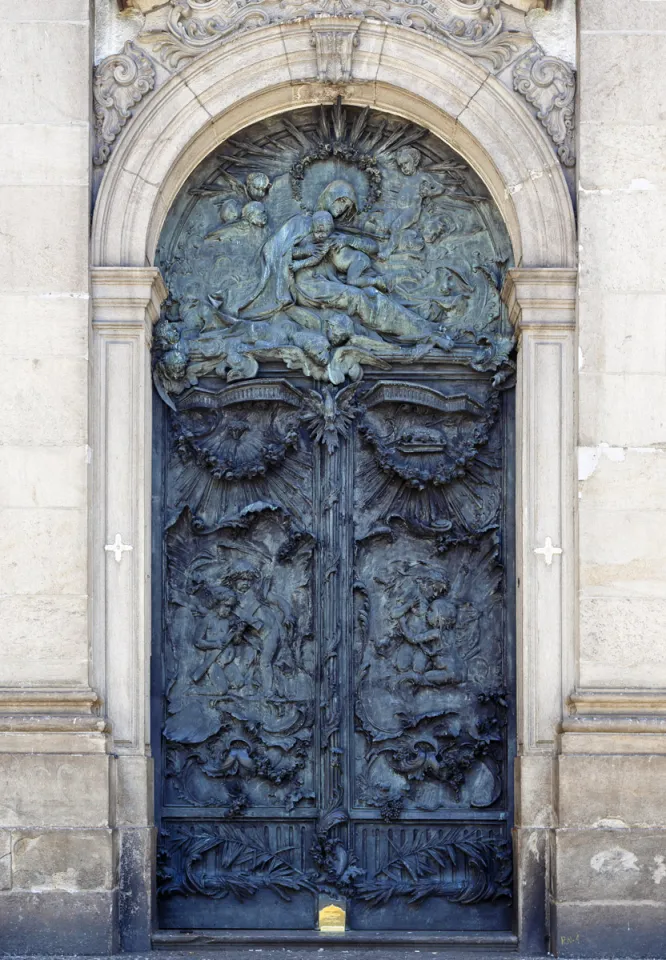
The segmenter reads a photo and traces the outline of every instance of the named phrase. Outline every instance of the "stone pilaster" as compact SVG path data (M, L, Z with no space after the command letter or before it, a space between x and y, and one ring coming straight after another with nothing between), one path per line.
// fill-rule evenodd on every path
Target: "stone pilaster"
M96 684L103 693L113 732L113 748L117 758L115 823L118 854L120 945L131 951L150 949L153 826L152 793L152 765L149 746L150 578L151 547L150 530L151 464L151 406L150 345L153 325L166 292L157 268L99 267L92 270L93 340L96 391L93 400L93 529L92 548L94 641L93 658Z
M517 517L516 569L517 602L518 752L516 764L516 792L515 851L517 874L520 878L516 893L521 950L543 952L549 944L548 893L551 876L555 752L565 693L571 686L574 639L574 581L575 559L573 470L574 458L574 357L576 272L568 269L511 269L502 293L519 340L516 399L517 442L516 489Z

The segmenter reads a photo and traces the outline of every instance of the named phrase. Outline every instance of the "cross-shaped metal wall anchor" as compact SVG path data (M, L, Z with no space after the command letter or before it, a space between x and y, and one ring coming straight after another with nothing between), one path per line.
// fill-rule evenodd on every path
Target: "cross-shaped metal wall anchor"
M111 544L106 544L104 548L106 552L113 552L117 563L121 562L123 552L132 551L133 547L122 542L122 537L120 533L115 535L114 542Z
M538 555L543 555L547 566L552 565L554 555L562 555L562 548L554 547L550 536L546 537L544 547L536 548L534 549L534 553Z

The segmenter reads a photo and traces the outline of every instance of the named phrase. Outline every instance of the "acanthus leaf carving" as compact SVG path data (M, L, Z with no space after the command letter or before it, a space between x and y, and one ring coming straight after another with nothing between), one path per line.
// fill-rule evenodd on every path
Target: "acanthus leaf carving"
M94 165L103 165L108 158L114 142L133 114L133 109L155 85L156 75L154 65L144 51L131 41L126 41L122 52L106 58L96 67L93 84L96 144L93 156Z
M518 61L514 67L513 78L514 89L536 108L536 116L548 133L556 147L558 155L564 165L570 167L575 164L574 127L575 93L575 75L573 70L565 63L557 58L544 55L540 48L536 48Z
M319 82L335 84L349 82L352 78L352 64L354 48L358 46L358 32L361 20L341 23L318 18L310 22L311 43L315 50L317 62L317 75Z

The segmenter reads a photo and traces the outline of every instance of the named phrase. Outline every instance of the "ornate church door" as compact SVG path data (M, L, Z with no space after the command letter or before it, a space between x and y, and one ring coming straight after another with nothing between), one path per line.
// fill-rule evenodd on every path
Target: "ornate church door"
M250 127L206 159L188 181L167 217L158 257L170 293L154 336L155 429L154 702L158 839L158 914L162 929L316 930L328 915L355 931L503 931L511 927L511 779L513 748L512 497L512 338L497 294L510 256L505 229L480 179L435 136L400 119L340 105L297 111Z

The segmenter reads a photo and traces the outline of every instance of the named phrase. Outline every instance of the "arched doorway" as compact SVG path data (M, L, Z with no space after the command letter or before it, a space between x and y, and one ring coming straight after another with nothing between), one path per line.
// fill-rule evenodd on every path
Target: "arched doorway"
M314 929L330 915L349 930L507 931L511 926L511 846L514 677L512 333L498 296L512 254L505 228L481 180L451 149L425 129L390 115L339 103L275 116L238 133L206 158L183 185L163 226L157 257L169 294L154 338L155 556L154 576L155 750L158 805L159 923L165 929Z

